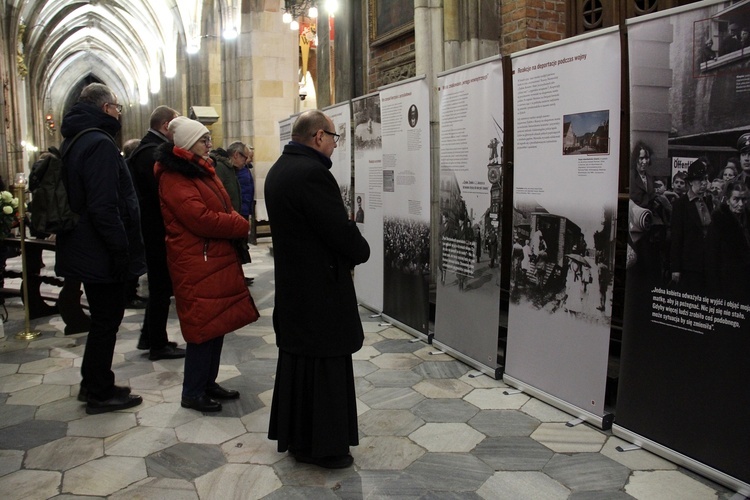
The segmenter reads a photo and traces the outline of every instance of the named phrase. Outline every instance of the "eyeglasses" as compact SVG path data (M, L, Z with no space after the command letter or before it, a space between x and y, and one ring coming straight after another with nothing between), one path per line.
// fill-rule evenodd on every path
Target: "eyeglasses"
M212 139L209 135L208 137L203 137L198 141L202 142L205 146L208 146L210 144L212 144Z
M115 106L116 110L117 108L118 113L121 113L123 109L123 107L121 104L111 103L106 103L107 106Z
M334 141L334 143L338 143L339 139L340 139L340 135L323 129L321 129L324 133L332 136Z
M248 160L248 156L247 156L240 152L237 152L238 156L239 155L246 161Z

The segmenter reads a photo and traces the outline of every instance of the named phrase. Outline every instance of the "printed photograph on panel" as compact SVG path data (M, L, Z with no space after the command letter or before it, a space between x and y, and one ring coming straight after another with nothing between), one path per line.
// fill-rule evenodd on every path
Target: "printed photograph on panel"
M610 142L609 129L609 109L591 112L563 115L563 123L562 138L564 155L579 155L608 154Z
M373 149L382 147L381 120L380 99L360 99L352 103L354 130L355 149Z

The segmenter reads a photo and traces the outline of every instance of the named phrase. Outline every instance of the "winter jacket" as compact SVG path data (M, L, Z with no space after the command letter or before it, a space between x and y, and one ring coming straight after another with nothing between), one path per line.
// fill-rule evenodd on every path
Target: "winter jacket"
M146 247L146 251L150 258L157 256L162 259L166 251L164 246L165 236L164 225L161 211L157 185L154 175L155 154L157 146L166 142L167 140L150 131L143 138L139 146L127 160L139 203L141 216L141 229Z
M247 238L249 222L233 210L229 198L210 161L199 157L170 143L158 147L156 153L155 177L158 183L162 214L166 232L167 262L172 281L177 311L183 336L188 343L200 343L233 331L257 320L258 314L244 281L244 276L233 240Z
M273 320L278 348L302 356L324 357L349 355L361 348L364 337L351 272L354 266L368 260L370 252L369 244L360 233L355 222L349 219L336 181L330 171L331 161L313 149L300 144L292 143L285 146L283 153L270 170L265 181L265 199L272 231L276 290Z
M247 218L248 218L252 212L255 190L254 180L249 169L244 167L235 170L236 176L238 180L241 193L242 200L240 214Z
M211 152L211 159L214 161L216 174L221 181L230 198L233 209L241 214L242 203L240 186L237 177L235 173L235 169L228 156L220 154L226 152L223 150L216 150Z
M65 140L60 147L65 148L65 142L87 128L99 128L103 131L89 132L80 137L72 147L65 159L68 180L67 191L72 210L81 216L74 230L57 235L57 250L55 271L60 276L77 280L86 283L112 283L125 281L143 275L146 270L144 250L140 227L140 213L137 199L129 171L113 139L120 129L120 121L90 104L77 102L63 118L61 132Z

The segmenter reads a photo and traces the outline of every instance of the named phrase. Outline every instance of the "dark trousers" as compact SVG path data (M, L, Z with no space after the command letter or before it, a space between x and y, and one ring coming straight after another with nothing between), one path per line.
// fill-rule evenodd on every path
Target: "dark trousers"
M166 329L171 299L173 293L171 279L167 267L166 258L161 261L150 258L147 253L148 277L148 285L149 295L146 307L141 337L147 340L151 349L160 349L167 345L168 338Z
M82 380L81 386L87 388L90 395L98 399L110 399L114 394L114 385L115 377L111 368L117 333L123 317L125 304L124 297L124 289L125 283L84 283L84 288L89 304L91 324L86 343L81 369Z
M224 337L220 336L203 343L197 344L188 342L186 346L186 353L184 367L184 375L182 396L186 398L196 399L205 394L207 388L215 386L220 364L220 360Z

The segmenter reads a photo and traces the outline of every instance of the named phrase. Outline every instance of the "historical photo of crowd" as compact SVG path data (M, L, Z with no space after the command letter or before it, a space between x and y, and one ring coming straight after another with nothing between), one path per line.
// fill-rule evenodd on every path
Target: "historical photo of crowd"
M484 203L480 210L467 204L467 197L463 197L459 183L454 173L441 175L440 203L441 218L440 225L440 237L441 247L438 264L440 287L456 287L459 292L479 289L486 286L488 292L495 293L490 287L500 286L500 273L499 255L500 233L499 218L496 213L492 217L492 195L488 194L472 201ZM500 193L499 186L496 191Z
M354 122L354 144L356 149L370 149L382 147L381 118L380 101L378 96L360 99L352 102Z
M605 154L609 153L609 109L589 112L573 114L563 116L563 123L562 138L564 155L578 155Z
M637 55L639 67L654 71L667 69L662 55L668 49L671 78L664 83L666 92L653 92L653 88L631 84L631 102L639 109L664 112L670 119L660 126L654 122L643 127L631 126L630 180L629 184L628 279L642 289L666 288L697 295L729 299L743 303L750 303L750 213L747 204L750 193L750 36L750 0L725 2L674 18L663 28L672 30L672 39L653 45L649 53ZM638 40L639 32L632 32L628 38Z
M564 216L550 213L536 202L527 201L514 207L514 228L511 270L511 302L516 303L527 302L537 309L543 309L552 314L566 314L588 322L608 323L611 316L611 295L613 279L615 215L613 207L602 207L600 219L588 227L599 227L587 235L586 225Z

